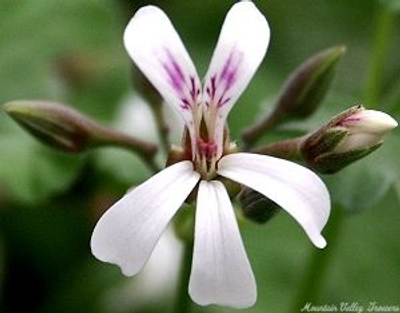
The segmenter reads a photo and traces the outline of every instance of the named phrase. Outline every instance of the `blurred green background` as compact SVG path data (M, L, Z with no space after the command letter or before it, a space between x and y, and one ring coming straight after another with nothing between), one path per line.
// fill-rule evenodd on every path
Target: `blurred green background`
M37 143L1 111L0 118L0 311L9 313L36 312L84 312L88 313L165 312L172 306L174 281L167 277L165 281L168 293L153 287L154 294L147 295L141 286L143 280L124 277L115 266L100 263L90 253L89 241L94 224L102 213L131 186L146 179L150 174L136 156L114 149L91 151L78 156L54 151ZM366 308L370 302L400 307L400 165L398 159L400 152L399 130L395 130L380 149L367 158L331 177L323 177L332 193L333 213L324 233L329 239L327 249L317 252L293 219L283 212L263 226L247 223L241 232L257 279L259 295L257 305L243 312L299 312L301 306L310 301L316 304L358 303ZM122 34L127 21L140 6L147 5L149 1L85 0L0 0L0 104L17 99L47 99L66 103L109 126L117 126L122 104L133 91L130 62L122 43ZM261 0L255 2L268 18L273 34L268 54L252 82L230 115L232 138L238 138L241 130L256 120L260 113L268 111L282 84L291 71L307 58L321 50L339 44L346 44L347 51L339 66L331 89L322 106L311 120L287 126L295 130L313 129L329 119L332 115L358 104L388 112L399 120L400 112L400 62L399 1L345 0ZM161 7L170 17L186 45L201 75L205 74L223 19L234 1L191 0L151 1ZM229 312L233 310L216 306L204 307L193 306L193 312Z

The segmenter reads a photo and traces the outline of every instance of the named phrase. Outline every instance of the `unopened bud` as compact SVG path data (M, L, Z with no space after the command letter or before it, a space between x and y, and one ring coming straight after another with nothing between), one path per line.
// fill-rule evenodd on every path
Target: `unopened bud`
M345 51L345 46L337 46L320 52L311 57L293 72L287 81L276 104L276 110L281 119L299 119L306 118L313 114L323 99L329 87L338 63Z
M304 119L312 115L319 106L328 91L338 63L345 52L345 46L336 46L315 54L303 63L289 76L282 89L279 97L272 112L258 123L246 130L243 134L244 141L251 144L261 137L265 131L281 123L295 119Z
M310 166L317 171L323 173L333 173L339 171L344 167L364 157L382 145L384 136L398 125L392 117L385 113L373 110L367 110L361 106L356 106L334 117L330 122L306 138L301 145L301 152L303 157Z
M4 105L5 111L20 125L41 142L54 148L67 152L78 153L93 147L112 145L117 146L124 147L134 151L145 158L153 157L157 149L155 145L139 140L105 127L99 124L70 107L65 106L59 103L46 101L30 101L16 101L10 102Z
M242 191L239 195L239 199L241 206L243 214L246 218L256 223L263 224L270 220L274 216L279 212L280 207L274 202L263 195L249 188L244 187Z
M338 127L344 127L348 132L346 139L341 142L335 149L335 152L345 152L351 150L356 150L371 147L381 143L383 141L383 137L390 131L399 125L392 117L387 114L380 111L372 110L366 110L360 106L358 110L338 123Z
M70 152L79 152L86 149L89 141L89 129L94 125L81 115L70 108L57 103L41 101L13 101L4 105L5 111L21 126L35 137L44 143L58 149Z

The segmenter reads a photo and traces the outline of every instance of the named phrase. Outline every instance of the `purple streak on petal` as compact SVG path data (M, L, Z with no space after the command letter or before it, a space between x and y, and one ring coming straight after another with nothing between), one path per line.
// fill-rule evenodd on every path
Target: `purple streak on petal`
M213 75L210 79L210 86L209 84L206 88L206 92L210 99L214 99L216 91L216 75Z
M197 98L200 94L200 89L197 85L196 87L196 81L195 77L190 76L190 93L191 97L194 102L198 99Z
M183 92L183 88L185 84L185 77L184 73L182 69L168 48L164 48L167 58L167 62L163 63L163 67L165 70L170 80L170 82L172 86L178 93L182 93Z
M242 62L243 56L241 52L237 50L233 49L230 54L223 66L221 72L210 77L210 82L206 88L206 92L211 100L211 102L217 105L217 107L221 107L228 103L231 98L229 92L237 80L238 76L239 68ZM220 92L217 91L220 90Z
M196 103L198 97L200 93L200 89L198 85L194 76L190 76L188 81L187 76L182 68L179 64L177 60L168 48L164 48L165 53L167 61L164 63L162 65L168 75L169 81L171 85L180 96L181 104L180 103L181 108L187 110L191 109L193 103Z
M226 82L226 89L229 89L233 82L233 78L234 79L236 75L237 65L236 67L232 64L233 62L234 55L235 51L233 50L230 54L228 58L223 67L222 71L220 75L220 80Z
M187 99L183 98L181 100L181 108L185 109L189 109L191 108L191 104Z
M217 103L218 107L222 107L223 106L231 100L231 98L229 97L224 98L225 96L225 94L221 96Z

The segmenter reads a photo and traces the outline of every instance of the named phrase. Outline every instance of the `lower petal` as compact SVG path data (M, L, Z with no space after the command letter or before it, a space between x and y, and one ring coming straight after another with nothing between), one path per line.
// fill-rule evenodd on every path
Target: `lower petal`
M125 275L130 276L139 272L149 258L160 236L173 216L195 186L199 180L199 174L193 171L192 162L184 161L173 165L158 173L142 184L130 191L107 211L100 219L94 229L91 240L92 253L101 261L117 264Z
M189 292L193 301L201 305L216 304L229 306L237 308L245 308L253 305L256 301L257 293L255 279L243 245L233 208L225 188L221 182L217 181L206 182L202 181L199 188L196 212L195 237L191 276L190 275Z
M237 153L224 156L218 163L218 174L245 185L264 195L275 202L288 212L303 228L315 246L323 249L326 245L326 240L321 236L321 231L327 222L330 212L330 198L326 186L318 176L310 170L293 162L268 156L248 153Z

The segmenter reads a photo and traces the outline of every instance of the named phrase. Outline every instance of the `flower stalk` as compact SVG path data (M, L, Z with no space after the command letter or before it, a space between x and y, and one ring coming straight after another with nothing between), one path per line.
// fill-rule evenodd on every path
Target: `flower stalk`
M288 139L273 143L253 150L251 150L258 154L268 155L294 161L300 161L304 159L301 152L301 146L306 136L304 136Z

